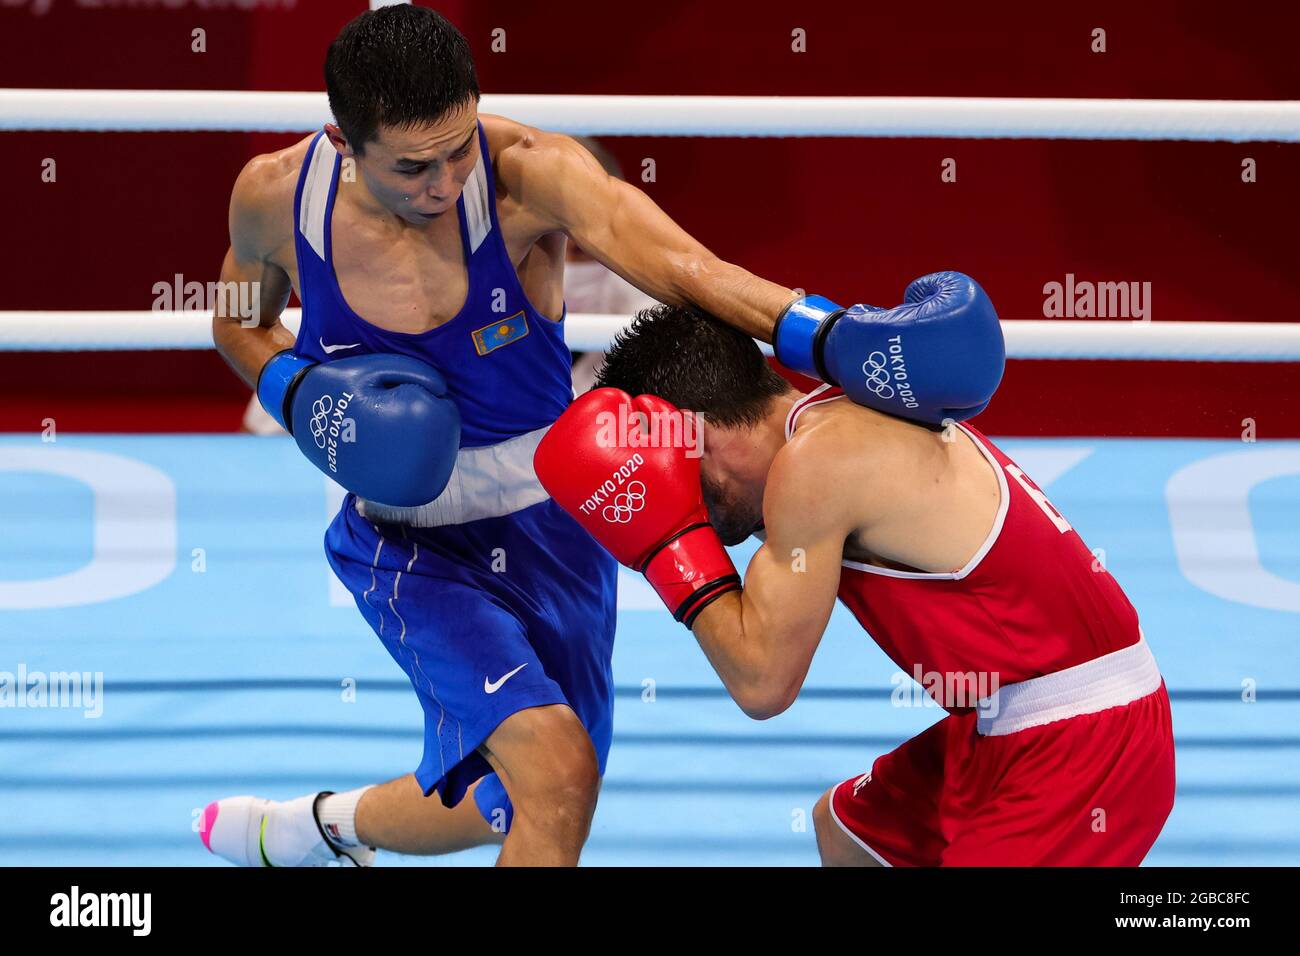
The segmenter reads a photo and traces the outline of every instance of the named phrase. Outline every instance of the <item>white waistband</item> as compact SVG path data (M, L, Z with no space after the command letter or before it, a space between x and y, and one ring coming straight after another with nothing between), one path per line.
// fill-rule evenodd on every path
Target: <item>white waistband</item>
M547 499L548 495L538 480L533 467L533 459L537 446L549 427L547 426L490 446L460 449L447 486L437 498L423 505L408 507L389 506L357 498L356 509L363 517L380 522L404 524L415 527L433 527L461 524L485 518L498 517L524 509Z
M978 703L978 733L989 736L1004 735L1055 721L1124 705L1154 692L1160 687L1161 677L1157 664L1141 632L1139 641L1134 645L1058 672L1003 687Z

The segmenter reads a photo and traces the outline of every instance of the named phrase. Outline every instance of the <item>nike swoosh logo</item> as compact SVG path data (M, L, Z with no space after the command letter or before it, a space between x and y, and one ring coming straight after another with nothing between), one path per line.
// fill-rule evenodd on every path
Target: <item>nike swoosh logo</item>
M326 345L322 337L320 340L321 347L327 355L337 351L358 347L360 343L333 345Z
M267 815L261 817L259 828L259 837L258 848L263 867L273 867L265 850L264 843L267 821Z
M484 691L488 694L494 694L503 684L527 665L527 661L503 676L498 680L492 683L485 675L484 684Z

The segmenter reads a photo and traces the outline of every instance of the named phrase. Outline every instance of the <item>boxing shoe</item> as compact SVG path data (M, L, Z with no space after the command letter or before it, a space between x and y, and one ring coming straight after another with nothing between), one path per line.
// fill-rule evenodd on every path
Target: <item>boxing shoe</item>
M336 865L372 866L377 852L372 847L343 847L330 840L319 821L316 808L319 800L331 793L327 791L281 802L250 796L235 796L210 803L203 812L199 832L204 845L214 854L238 866L257 867L312 867Z

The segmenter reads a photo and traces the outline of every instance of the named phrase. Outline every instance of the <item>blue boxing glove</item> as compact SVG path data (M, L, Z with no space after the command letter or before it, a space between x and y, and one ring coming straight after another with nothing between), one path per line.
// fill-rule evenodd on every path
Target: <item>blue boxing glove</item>
M904 304L888 310L860 304L845 309L820 296L805 296L789 304L777 319L773 343L778 360L791 369L841 387L853 402L904 418L931 424L965 420L984 410L999 384L1005 366L1005 345L999 321L989 298L972 278L957 272L937 272L913 281L905 291Z
M445 488L455 463L460 439L460 412L447 394L447 383L438 371L416 358L395 354L365 354L320 364L287 350L277 354L261 369L256 390L262 406L292 435L304 455L324 473L361 498L393 506L417 506L435 499Z

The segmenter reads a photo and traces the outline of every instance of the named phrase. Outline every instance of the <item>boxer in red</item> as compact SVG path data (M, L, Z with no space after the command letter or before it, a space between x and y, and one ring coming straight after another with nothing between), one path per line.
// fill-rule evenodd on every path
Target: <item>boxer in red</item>
M804 396L769 369L752 339L705 315L664 305L641 313L611 350L595 390L577 400L553 426L536 453L537 474L548 491L623 563L644 573L678 620L688 625L733 698L755 720L778 715L795 701L838 596L890 659L920 681L947 713L939 722L824 794L814 810L819 852L826 865L1137 865L1165 825L1174 797L1174 749L1167 691L1129 600L1068 522L1020 468L973 427L916 423L853 404L827 385ZM752 534L764 538L741 583L724 548Z

